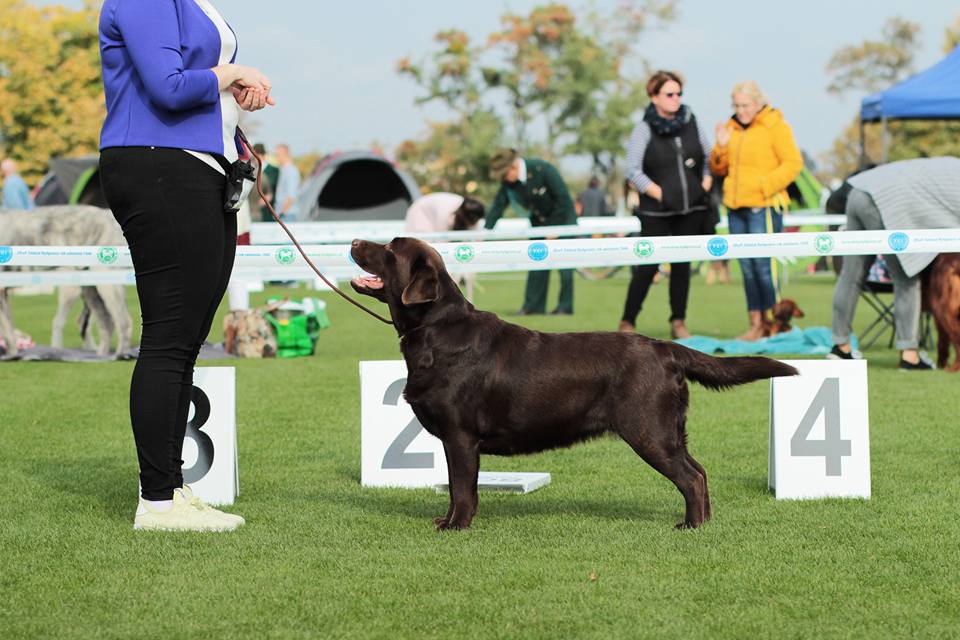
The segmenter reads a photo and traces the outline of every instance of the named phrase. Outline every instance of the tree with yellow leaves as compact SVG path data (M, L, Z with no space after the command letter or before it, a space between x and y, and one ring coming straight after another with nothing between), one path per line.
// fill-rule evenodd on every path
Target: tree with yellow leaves
M60 6L36 7L22 0L0 0L0 153L15 158L28 182L34 182L44 172L50 157L81 155L96 152L105 109L98 44L98 2L86 0L83 8L75 10Z

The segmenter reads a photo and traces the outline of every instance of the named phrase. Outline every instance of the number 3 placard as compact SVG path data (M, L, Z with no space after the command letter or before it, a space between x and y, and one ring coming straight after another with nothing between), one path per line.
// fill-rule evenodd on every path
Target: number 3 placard
M771 379L771 417L768 484L778 498L871 497L867 389L867 367L865 361L787 361L801 372L797 377Z
M407 374L404 361L367 361L360 363L361 391L361 484L365 486L414 487L433 487L447 482L447 467L442 443L424 430L402 396Z

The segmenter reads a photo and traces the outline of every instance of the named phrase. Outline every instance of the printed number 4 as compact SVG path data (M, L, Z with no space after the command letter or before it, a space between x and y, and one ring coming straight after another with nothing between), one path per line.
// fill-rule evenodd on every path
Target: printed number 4
M802 419L796 431L791 438L791 455L797 457L825 457L826 476L841 476L841 466L842 458L851 456L851 440L842 440L841 435L839 378L828 378L824 381ZM808 438L821 412L824 414L825 435L823 440L812 440Z
M382 461L382 469L430 469L434 467L434 456L433 452L410 453L406 450L423 428L416 417L414 417L398 435L387 449ZM406 378L401 378L390 385L384 395L383 401L385 405L396 406L405 386Z

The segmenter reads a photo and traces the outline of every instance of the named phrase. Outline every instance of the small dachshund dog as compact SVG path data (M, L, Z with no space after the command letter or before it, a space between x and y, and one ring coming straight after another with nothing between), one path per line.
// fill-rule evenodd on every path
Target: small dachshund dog
M791 299L784 299L775 304L772 309L772 320L765 320L763 333L764 337L774 336L781 333L785 333L792 330L791 321L794 318L803 318L805 315L796 302Z

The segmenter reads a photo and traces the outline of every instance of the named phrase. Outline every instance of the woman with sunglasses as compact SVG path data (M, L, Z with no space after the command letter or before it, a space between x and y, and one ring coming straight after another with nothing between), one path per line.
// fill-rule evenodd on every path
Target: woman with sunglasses
M786 190L802 169L803 161L789 125L778 110L771 107L756 82L746 81L736 85L732 92L734 115L727 121L716 126L716 144L710 156L710 168L714 175L725 176L723 202L728 210L729 232L733 234L754 233L776 233L782 231L782 214L790 200ZM765 317L777 301L775 266L771 258L741 258L740 262L748 308L749 330L738 339L754 341L762 337Z
M713 184L707 161L710 145L706 134L688 107L682 104L683 80L678 73L658 70L651 76L646 87L650 102L641 121L634 129L627 150L626 175L639 194L639 204L633 211L641 220L641 236L697 235L702 230L707 209L707 194ZM690 280L690 263L674 263L671 267L669 290L671 338L683 338L691 336L685 322ZM635 321L659 267L651 264L634 267L619 330L629 332L635 331Z

